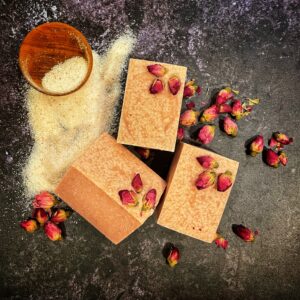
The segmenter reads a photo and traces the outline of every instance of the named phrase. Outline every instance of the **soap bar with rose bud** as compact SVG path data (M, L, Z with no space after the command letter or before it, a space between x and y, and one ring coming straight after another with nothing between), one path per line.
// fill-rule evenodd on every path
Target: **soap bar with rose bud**
M57 187L55 193L73 209L89 222L115 244L119 243L144 223L148 217L152 214L165 188L165 181L161 178L126 148L115 141L115 139L106 133L103 133L70 167Z
M232 188L237 172L239 163L210 151L191 145L184 143L180 143L177 149L168 175L166 191L158 209L158 214L157 223L160 225L197 239L210 243L215 240L218 227ZM213 185L209 184L204 189L197 189L196 182L199 175L207 171L215 173L215 181ZM217 187L218 179L220 174L225 174L226 170L231 172L232 185L222 192L218 191ZM212 157L211 161L202 162L200 157Z
M117 140L118 143L173 152L175 148L178 126L185 82L187 67L136 59L130 59L124 98Z

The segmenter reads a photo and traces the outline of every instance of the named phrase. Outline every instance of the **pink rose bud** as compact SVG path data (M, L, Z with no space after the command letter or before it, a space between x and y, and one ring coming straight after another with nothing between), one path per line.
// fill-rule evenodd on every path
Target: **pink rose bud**
M140 193L143 189L143 185L140 174L136 174L132 180L131 184L133 188L136 193Z
M137 147L136 146L135 150L141 157L142 158L145 160L149 158L150 156L150 149Z
M54 196L48 192L46 191L44 191L37 195L36 195L34 200L33 203L34 208L40 208L49 209L54 206L57 202Z
M31 233L32 233L38 229L38 224L36 220L32 219L30 219L20 222L21 229L22 227L26 232Z
M39 224L43 226L47 221L48 221L49 217L46 211L42 208L35 208L33 214L33 218L35 218L37 220Z
M64 209L59 208L59 209L56 210L51 217L51 222L56 223L60 223L66 221L69 216L70 216L70 212Z
M223 104L233 97L232 89L228 87L227 87L223 89L219 91L219 92L216 98L216 104L219 105Z
M180 259L180 253L178 248L174 246L170 249L170 251L168 257L167 256L167 261L170 267L175 267L179 261Z
M246 242L251 242L255 240L255 236L259 233L257 231L253 232L253 231L240 224L241 225L233 224L232 227L233 232L242 239Z
M194 125L198 122L197 121L199 113L193 110L187 110L181 114L180 119L180 125L189 127Z
M200 174L199 175L197 180L196 181L196 188L199 190L205 189L214 184L216 178L216 174L215 172L210 170L205 170L207 171L204 171Z
M164 87L163 82L159 79L155 79L150 88L150 93L152 94L156 94L162 92L162 91Z
M53 241L57 241L62 239L62 230L55 224L50 221L49 221L45 224L44 229L44 231L48 238Z
M184 137L184 129L180 127L178 129L177 135L177 139L181 141Z
M243 116L243 109L242 104L240 100L234 100L232 106L232 110L231 115L235 117L237 119L235 120L240 120Z
M217 190L220 192L224 192L229 188L232 186L232 174L231 172L227 170L226 172L221 174L218 176L217 185Z
M165 75L167 71L167 69L163 66L160 64L155 64L147 66L148 71L153 75L157 77L161 77Z
M203 144L209 144L213 139L215 134L215 130L216 126L212 125L205 125L200 129L198 133L198 137L199 141Z
M127 206L132 207L136 206L138 203L137 195L136 194L134 191L125 190L121 190L120 192L119 190L119 194L122 204Z
M148 211L155 208L156 202L156 189L151 189L144 195L143 199L143 203L141 211L141 216L143 211Z
M175 95L177 94L180 88L181 84L180 79L176 76L172 76L174 77L169 78L168 83L169 89L172 94Z
M279 155L271 149L268 149L266 152L266 161L269 166L276 168L279 166Z
M272 148L276 150L280 150L283 149L283 145L279 142L276 141L275 138L271 137L271 139L269 141L268 145Z
M224 103L224 104L219 105L218 112L221 113L231 113L232 111L232 107L228 104Z
M187 103L186 104L187 109L191 109L195 108L195 102L193 101L191 101Z
M250 147L250 152L251 156L256 156L257 154L262 152L264 147L264 140L262 135L259 135L251 142Z
M238 131L238 127L236 123L229 117L225 117L224 122L224 130L226 133L226 134L231 136L234 137L237 135Z
M224 249L225 250L227 249L228 245L228 241L221 236L222 235L217 234L217 236L215 240L214 241L218 248L219 247L220 247Z
M218 162L212 157L208 155L204 155L206 156L200 156L196 158L200 164L203 168L208 169L218 168L219 166Z
M287 145L293 143L293 138L289 138L286 134L278 132L277 132L273 134L274 139L278 142L283 145Z
M288 162L288 158L285 152L281 151L279 154L279 159L282 165L285 166L286 166L287 162Z
M194 79L186 83L185 87L184 88L183 97L189 98L190 97L194 96L196 92L199 94L201 93L201 87L199 90L199 85L198 87L195 83L195 81Z
M205 122L211 122L217 118L218 116L218 109L216 105L212 105L212 106L204 110L204 111L200 119L200 122L204 123Z

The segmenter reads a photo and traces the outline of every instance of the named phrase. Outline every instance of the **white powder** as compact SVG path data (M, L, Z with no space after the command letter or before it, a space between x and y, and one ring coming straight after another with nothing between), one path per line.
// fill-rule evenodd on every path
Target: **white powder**
M23 171L25 185L27 189L28 197L43 190L53 191L68 167L88 145L92 142L104 131L108 131L113 120L114 108L120 95L120 76L128 56L132 50L135 40L130 34L126 34L117 39L108 50L106 55L100 56L95 52L93 52L93 68L90 76L88 80L81 89L71 94L63 96L49 96L39 92L33 88L30 88L27 95L27 101L29 117L33 137L35 141L31 154ZM70 69L65 70L67 64L62 63L60 67L63 73L71 77L75 75L70 73ZM52 82L49 82L49 86L52 86ZM67 86L69 79L65 82ZM63 85L63 89L68 87Z

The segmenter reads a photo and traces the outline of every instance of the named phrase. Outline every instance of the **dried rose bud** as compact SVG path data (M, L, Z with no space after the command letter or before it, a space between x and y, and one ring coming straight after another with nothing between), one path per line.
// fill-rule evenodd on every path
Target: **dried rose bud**
M134 191L125 190L121 190L120 192L119 190L119 194L122 204L127 206L132 207L136 206L138 203L137 195L136 194Z
M204 171L200 174L199 175L197 180L196 181L196 186L198 190L200 190L208 188L208 187L213 185L215 181L216 177L216 173L215 172L210 170L205 170L207 171Z
M280 150L283 149L283 145L275 140L272 136L271 139L269 141L268 145L272 148L276 150Z
M232 227L233 232L242 239L246 242L251 242L255 240L255 235L259 234L258 233L257 231L253 232L253 231L240 224L241 225L233 224Z
M212 105L212 106L204 110L200 119L200 122L204 123L205 122L211 122L217 118L218 116L218 107L216 105Z
M232 108L231 115L235 117L237 119L235 120L239 120L243 117L243 113L244 111L242 106L242 102L239 100L234 100L232 106Z
M200 156L196 158L200 164L203 168L208 169L218 168L219 166L218 162L212 157L208 155L204 155L206 156Z
M180 79L176 76L172 76L174 77L169 78L168 83L169 89L172 94L175 95L177 94L180 88L181 84Z
M49 209L54 206L57 202L54 196L48 192L46 191L44 191L37 195L36 195L34 200L33 203L34 208L40 208Z
M219 92L216 98L216 104L219 105L223 104L233 97L232 89L228 87L227 87L223 89L219 91Z
M232 111L232 107L228 104L224 103L224 104L219 105L218 110L219 113L231 113Z
M273 134L274 139L278 142L283 145L288 145L292 143L293 142L293 138L289 138L286 134L278 132L277 132Z
M49 217L46 211L42 208L35 208L33 214L33 218L34 218L38 221L40 225L43 225L48 221Z
M150 93L152 94L156 94L162 92L162 91L164 87L163 82L159 79L155 79L152 84L150 88Z
M181 141L184 137L184 129L180 127L178 129L177 135L177 139Z
M178 262L180 259L180 253L178 248L174 246L172 246L170 250L169 254L167 258L167 261L170 267L175 267L175 266Z
M137 147L136 146L135 150L144 160L145 158L145 160L149 158L150 154L150 149Z
M231 136L234 137L237 135L238 131L238 127L236 123L229 117L225 117L223 125L224 126L224 130L226 133L226 134Z
M191 101L187 103L186 104L187 109L191 109L195 108L195 102L193 101Z
M259 135L251 142L250 147L250 152L251 156L256 156L257 154L262 152L264 147L264 140L262 135Z
M133 188L136 193L140 193L143 189L143 185L140 174L136 174L132 180L131 184Z
M151 189L144 195L143 199L143 203L141 211L141 215L143 211L148 211L155 208L156 202L156 189Z
M200 129L198 133L198 137L199 141L203 144L209 144L213 139L215 134L215 130L216 126L212 125L205 125Z
M155 64L147 66L148 71L153 75L157 77L161 77L165 75L167 71L167 69L163 66L160 64Z
M69 216L70 216L70 212L64 209L59 208L59 209L56 210L51 217L51 222L56 223L60 223L66 221Z
M218 248L219 247L220 247L224 249L225 250L227 249L228 245L228 240L224 239L221 235L217 234L217 236L215 240L214 241Z
M36 220L32 219L27 219L27 220L20 222L21 229L22 227L26 232L31 233L32 233L38 229L38 224Z
M279 155L271 149L268 149L266 152L266 161L268 165L273 167L276 168L279 166Z
M193 79L191 80L185 84L183 95L183 97L187 97L188 98L194 96L196 92L199 94L201 93L201 87L199 90L199 85L198 87L195 83L195 80Z
M195 125L197 122L198 117L199 113L193 110L186 110L186 111L182 113L180 117L180 121L179 121L182 126L186 126L189 127Z
M217 185L217 190L220 192L224 192L229 188L232 186L232 174L231 172L227 170L226 172L221 174L218 176Z
M287 162L288 162L288 158L285 152L281 151L279 154L279 159L282 165L285 166L286 166Z
M44 231L48 238L53 241L57 241L62 239L62 231L57 225L50 221L49 221L45 224L44 229Z

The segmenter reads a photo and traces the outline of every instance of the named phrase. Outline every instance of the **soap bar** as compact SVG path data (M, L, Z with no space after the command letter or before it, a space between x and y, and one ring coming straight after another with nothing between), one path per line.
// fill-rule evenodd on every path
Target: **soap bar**
M182 66L135 59L130 59L126 85L118 134L117 141L119 143L174 152L175 148L179 120L187 68ZM156 77L148 72L147 65L160 64L167 68L167 73L162 77L160 77L164 84L164 88L162 92L155 94L151 94L149 89ZM168 79L174 75L178 76L181 82L180 90L174 96L169 90L168 83Z
M55 190L56 194L73 209L89 222L114 243L117 244L123 240L145 222L148 217L153 213L153 210L141 213L142 202L142 198L145 193L151 189L156 189L157 194L156 203L158 203L166 184L159 176L127 149L123 146L117 143L114 138L104 132L70 167ZM118 192L121 190L132 190L131 181L136 173L140 174L143 184L143 191L138 195L139 203L136 207L129 207L122 204Z
M167 187L164 198L160 204L157 221L158 224L197 239L211 243L215 238L218 227L233 185L229 189L224 192L217 191L216 182L214 185L202 190L198 190L195 185L198 175L205 170L199 163L196 158L205 155L209 155L216 159L219 164L218 168L214 170L217 175L228 170L232 172L234 183L236 176L239 163L235 161L198 147L184 143L180 143L176 151L168 176Z

